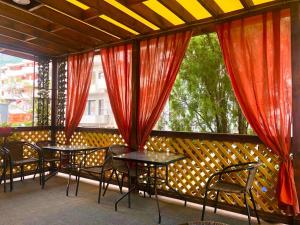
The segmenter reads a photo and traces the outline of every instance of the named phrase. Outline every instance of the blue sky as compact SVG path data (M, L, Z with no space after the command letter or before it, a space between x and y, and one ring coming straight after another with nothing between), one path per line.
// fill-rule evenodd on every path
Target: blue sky
M17 63L22 61L22 59L20 58L15 57L4 54L1 54L0 52L0 66L2 66L8 63Z

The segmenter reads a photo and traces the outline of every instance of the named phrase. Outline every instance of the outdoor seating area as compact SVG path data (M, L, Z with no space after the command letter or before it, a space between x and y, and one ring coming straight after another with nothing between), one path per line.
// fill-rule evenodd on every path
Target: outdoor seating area
M68 225L90 225L94 224L113 225L147 225L158 224L179 225L300 224L300 91L300 0L58 0L0 0L0 225ZM19 63L6 63L2 55L20 59Z

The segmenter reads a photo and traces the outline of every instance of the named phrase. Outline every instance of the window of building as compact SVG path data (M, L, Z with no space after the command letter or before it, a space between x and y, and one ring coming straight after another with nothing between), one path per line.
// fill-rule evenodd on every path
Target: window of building
M108 95L102 67L101 58L99 55L96 55L94 59L94 64L92 76L92 80L89 92L88 101L86 105L85 111L80 123L79 126L84 127L90 127L113 128L117 128L114 117L112 112Z
M104 115L104 99L100 99L99 101L98 114L100 115Z
M88 105L87 103L88 109L88 110L87 114L90 115L95 115L96 111L96 100L88 100Z
M34 62L29 60L25 60L20 58L14 57L0 53L0 118L0 126L32 126L33 120L33 107L34 73Z

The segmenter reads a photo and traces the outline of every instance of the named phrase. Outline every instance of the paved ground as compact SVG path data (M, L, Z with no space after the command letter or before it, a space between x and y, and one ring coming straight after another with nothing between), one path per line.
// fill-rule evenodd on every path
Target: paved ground
M153 225L157 224L157 213L156 202L152 199L139 197L137 194L132 197L132 209L127 208L127 200L120 203L118 212L114 212L114 201L120 197L120 193L113 187L101 200L101 205L97 204L98 186L93 184L81 182L78 198L74 196L74 184L71 189L70 197L65 196L66 179L62 177L55 177L48 181L44 190L41 190L38 182L30 179L23 182L15 182L15 190L11 193L3 193L3 183L0 187L0 225ZM162 214L162 225L178 225L188 221L200 220L201 206L188 203L188 207L184 207L181 201L172 202L162 197L160 202ZM207 220L212 220L234 225L248 225L246 217L231 213L229 215L226 211L219 210L217 214L213 214L211 208L207 208ZM257 224L255 218L252 218L253 224ZM264 221L262 224L267 225Z

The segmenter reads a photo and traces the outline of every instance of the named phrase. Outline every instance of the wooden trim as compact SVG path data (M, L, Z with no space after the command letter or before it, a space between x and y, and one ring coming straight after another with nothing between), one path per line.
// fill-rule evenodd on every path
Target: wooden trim
M28 131L34 131L49 130L50 132L51 128L50 126L35 126L33 127L15 127L11 128L13 129L13 132L17 132Z
M241 3L245 9L249 9L250 7L254 6L254 4L252 0L240 0Z
M2 49L1 52L3 54L10 55L16 57L25 59L29 60L34 61L34 56L31 54L27 54L23 52L17 51L6 49Z
M224 13L223 11L219 6L214 0L198 0L199 3L214 17L217 17Z
M262 143L262 141L257 137L259 136L251 135L227 134L211 133L205 133L187 132L165 131L161 131L155 130L151 132L150 136L156 136L173 138L192 139L212 140L221 141L241 142L254 143ZM97 128L79 127L75 130L78 132L89 132L104 133L108 133L119 134L119 133L118 129ZM63 127L56 127L57 130L63 130Z
M292 102L293 134L293 139L291 147L291 151L293 152L294 156L294 177L295 179L296 189L298 197L298 200L300 200L300 147L299 149L300 143L300 94L300 60L299 62L300 56L300 3L296 3L291 6L291 37L292 71ZM300 216L294 217L294 224L300 224Z

